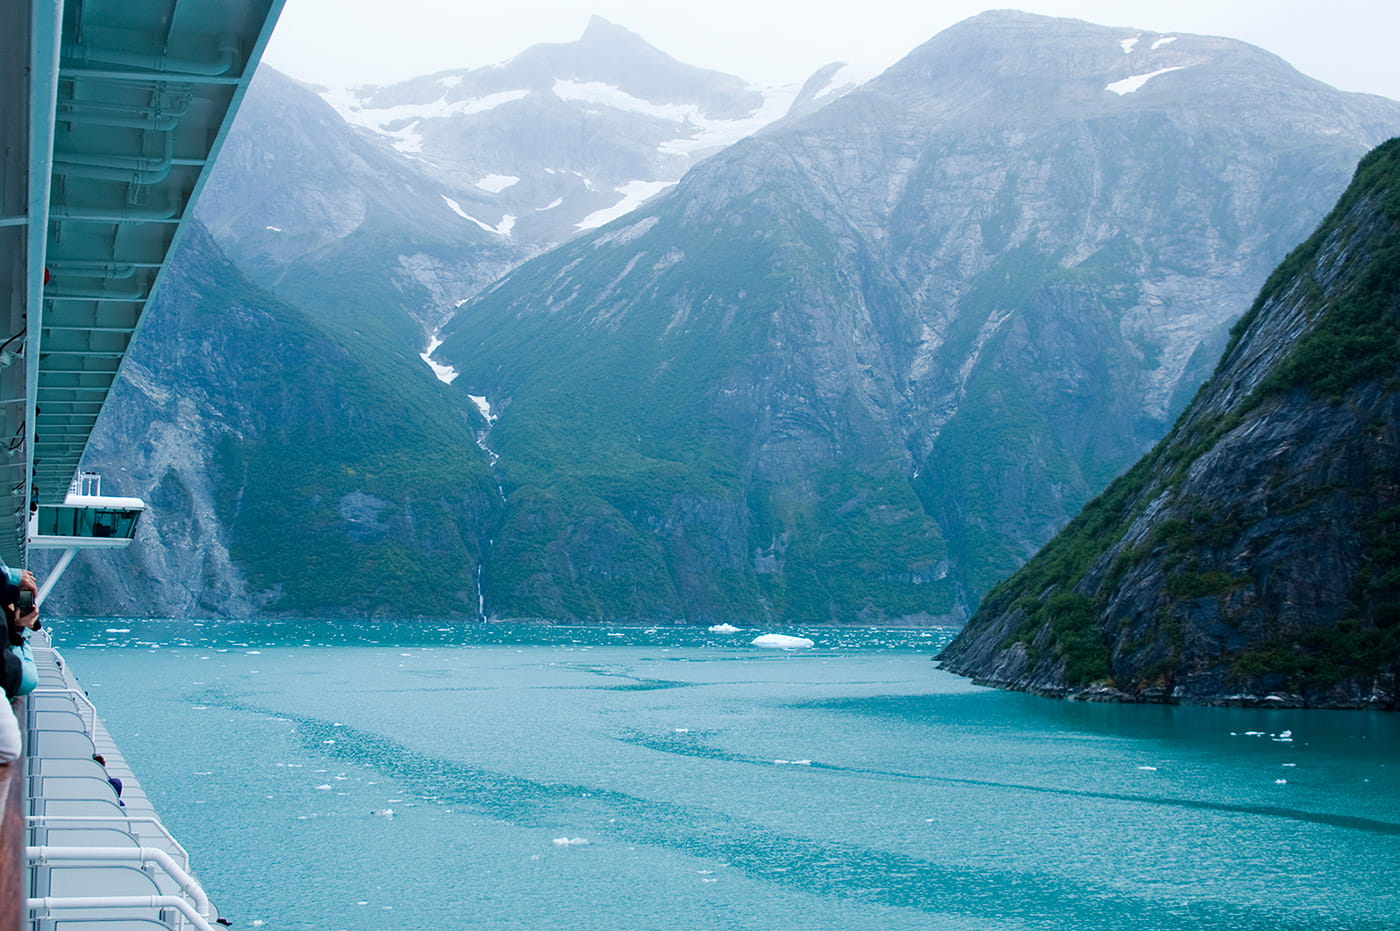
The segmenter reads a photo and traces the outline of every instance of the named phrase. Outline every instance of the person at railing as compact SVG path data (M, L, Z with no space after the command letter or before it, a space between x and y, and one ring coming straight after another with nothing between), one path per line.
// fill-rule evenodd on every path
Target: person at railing
M32 605L38 588L31 572L11 570L0 562L0 582L3 586L0 597L5 612L7 632L10 638L8 648L0 650L3 665L0 669L0 677L7 700L11 700L32 690L38 683L37 670L24 635L18 632L20 622L32 630L38 626L37 607L21 616L18 605L22 603ZM12 711L0 711L0 763L10 763L17 759L23 750L18 722ZM20 645L14 646L17 637Z
M3 592L0 596L0 602L6 618L9 638L9 650L21 661L21 679L16 695L26 695L38 685L38 672L28 641L30 632L41 627L36 599L37 585L34 575L28 570L19 571L3 567Z

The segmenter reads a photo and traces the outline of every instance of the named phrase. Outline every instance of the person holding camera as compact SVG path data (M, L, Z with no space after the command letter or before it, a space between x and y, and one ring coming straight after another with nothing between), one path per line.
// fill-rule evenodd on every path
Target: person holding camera
M4 610L9 641L8 648L0 650L0 656L3 660L3 685L7 700L26 694L38 685L38 673L27 640L28 632L39 627L39 622L36 602L37 588L35 577L28 571L13 570L0 561L0 604ZM17 759L22 751L18 722L14 714L0 713L0 764L7 764Z
M35 576L28 570L14 570L0 564L0 581L3 585L3 592L0 597L7 623L9 652L17 658L20 664L18 682L13 681L13 665L6 659L4 684L7 697L12 698L29 694L38 684L38 672L28 642L29 633L40 626L37 604L37 586Z

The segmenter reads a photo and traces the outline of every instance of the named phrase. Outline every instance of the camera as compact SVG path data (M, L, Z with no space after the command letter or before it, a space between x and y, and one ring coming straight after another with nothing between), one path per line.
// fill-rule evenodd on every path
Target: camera
M27 589L20 589L15 600L15 605L17 612L20 616L24 616L34 610L35 604L35 593Z

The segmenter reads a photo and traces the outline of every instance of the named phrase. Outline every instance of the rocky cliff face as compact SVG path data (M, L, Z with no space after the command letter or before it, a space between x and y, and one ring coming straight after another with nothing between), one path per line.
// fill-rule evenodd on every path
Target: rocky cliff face
M512 516L486 563L487 605L501 615L660 616L686 620L780 618L843 622L957 620L1164 432L1218 353L1226 328L1276 263L1325 214L1363 151L1400 127L1400 105L1328 90L1263 52L1228 40L1153 35L1017 14L984 14L937 37L880 77L809 115L789 119L695 167L676 190L612 225L527 264L470 302L446 328L438 356L462 372L456 386L491 400L500 417L491 435Z
M1400 646L1400 282L1400 140L1392 140L1366 157L1341 201L1315 234L1275 272L1244 319L1218 368L1164 442L1092 504L1022 570L997 588L941 659L946 667L994 685L1049 694L1154 701L1239 702L1310 706L1396 708Z
M88 448L84 467L103 473L107 493L140 495L150 507L129 550L83 554L55 589L45 609L57 615L240 616L268 613L478 617L477 579L486 534L499 508L499 496L468 423L475 414L455 404L412 351L396 352L373 339L352 340L252 285L232 268L198 226L187 235ZM33 567L42 575L48 563L36 552Z

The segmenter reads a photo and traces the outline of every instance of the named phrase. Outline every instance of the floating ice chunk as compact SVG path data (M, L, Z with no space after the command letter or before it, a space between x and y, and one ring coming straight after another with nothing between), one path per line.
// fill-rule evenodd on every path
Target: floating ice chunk
M1128 78L1108 84L1105 89L1110 92L1122 96L1136 92L1154 78L1177 70L1181 70L1186 66L1174 66L1145 74L1132 76Z
M788 649L809 648L814 646L814 641L807 638L778 634L768 634L757 637L751 641L751 645L767 648Z
M128 628L109 628L104 631L110 633L129 633L132 631Z
M673 733L680 734L689 733L690 729L688 728L673 728Z
M396 812L391 808L386 808L384 809L376 810L372 813L378 816L389 818L392 818Z
M553 843L557 846L565 846L588 845L590 841L583 838L578 838L561 837L553 839Z
M1282 763L1281 766L1288 768L1292 768L1297 766L1297 763Z
M1155 772L1158 768L1154 766L1147 765L1137 766L1137 770L1148 772Z
M315 787L316 790L321 791L327 791L332 789L331 785L327 784L323 784Z
M264 228L269 231L279 232L283 232L282 228L275 226L269 225Z
M798 760L789 760L777 759L772 762L777 765L787 765L808 766L812 765L812 761L810 759Z
M740 629L727 623L721 623L709 627L707 631L714 633L734 633L739 631Z
M1287 780L1282 778L1278 778L1274 780L1275 784L1280 785L1287 784Z

